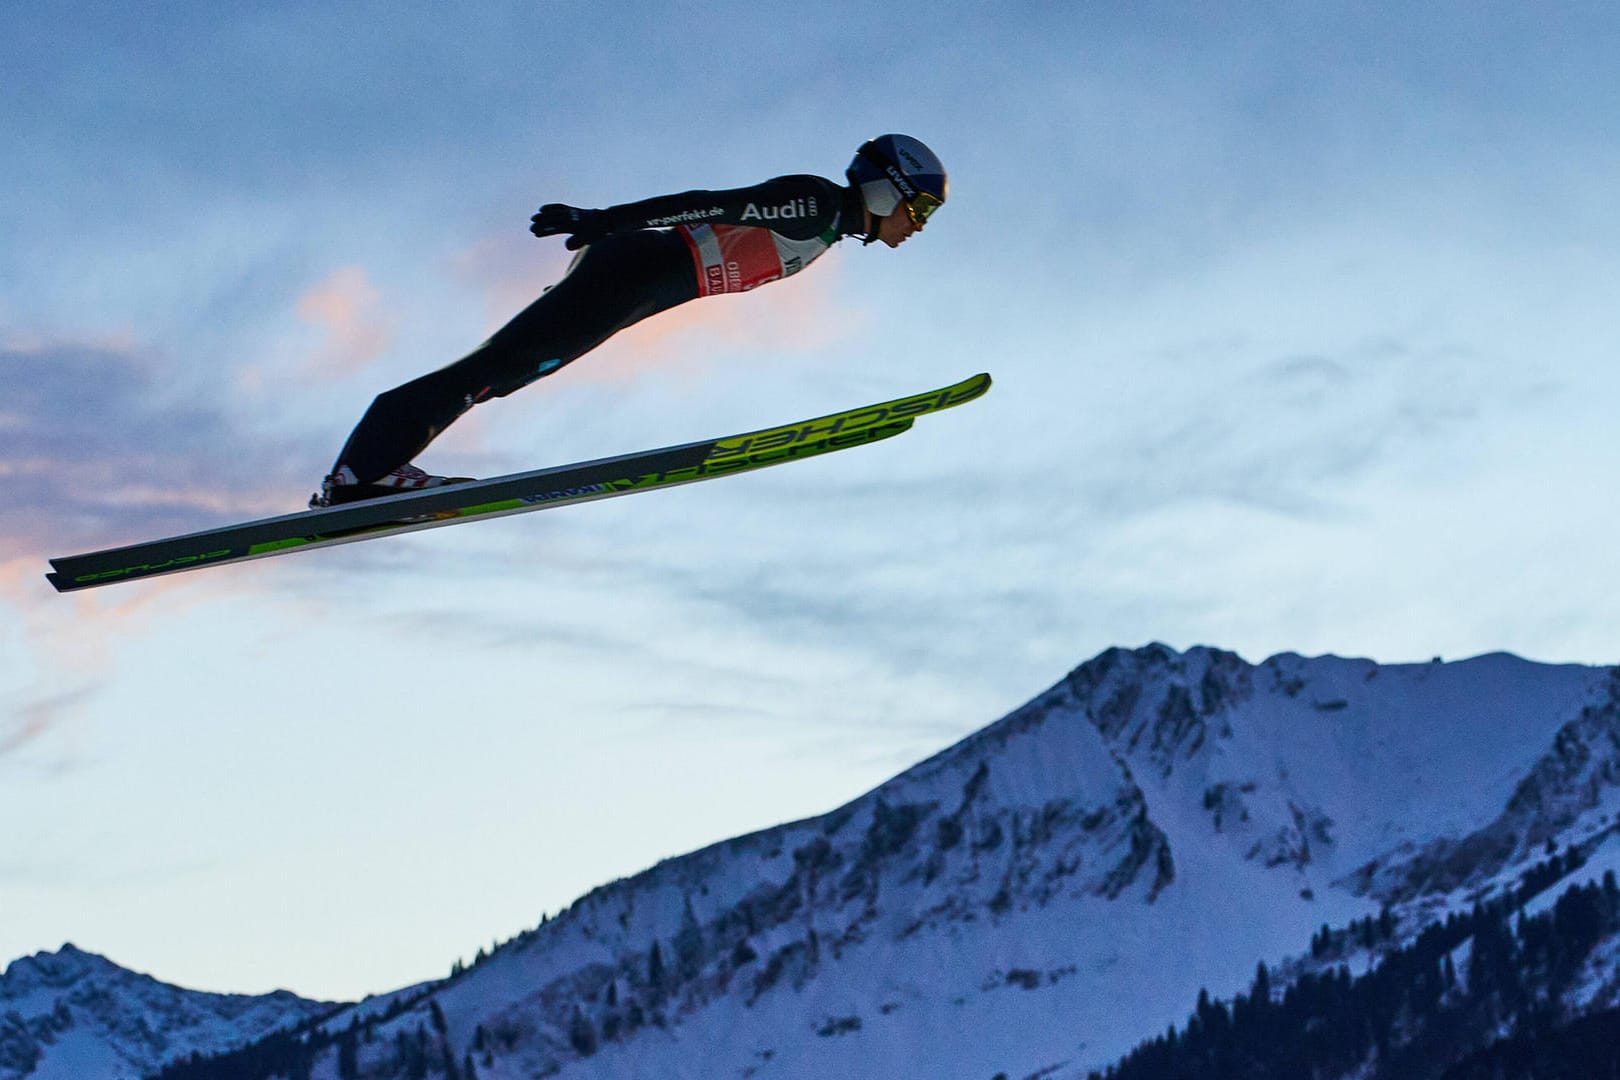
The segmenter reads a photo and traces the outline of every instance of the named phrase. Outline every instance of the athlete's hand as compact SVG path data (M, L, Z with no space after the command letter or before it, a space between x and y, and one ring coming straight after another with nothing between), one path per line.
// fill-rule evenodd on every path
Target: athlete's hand
M601 210L584 209L562 204L545 204L531 219L530 230L537 238L563 234L569 237L564 246L569 250L576 250L605 236L609 231L604 214Z

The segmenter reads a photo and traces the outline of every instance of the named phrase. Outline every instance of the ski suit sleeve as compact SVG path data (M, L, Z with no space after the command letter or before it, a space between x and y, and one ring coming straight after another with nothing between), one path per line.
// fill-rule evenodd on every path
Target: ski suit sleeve
M838 225L845 189L826 178L807 175L777 177L754 186L727 190L694 190L615 206L602 210L611 233L689 225L733 225L766 227L790 239L809 240Z

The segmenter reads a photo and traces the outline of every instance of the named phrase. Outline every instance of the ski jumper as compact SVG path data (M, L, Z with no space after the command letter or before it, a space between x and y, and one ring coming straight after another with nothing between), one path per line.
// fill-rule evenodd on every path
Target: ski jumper
M845 236L864 232L864 208L859 191L815 175L783 176L752 187L719 191L691 191L613 207L601 212L609 235L580 249L564 277L465 358L377 396L348 439L333 472L348 468L357 483L369 484L415 458L454 421L479 402L509 394L564 367L631 324L698 297L746 291L798 272Z

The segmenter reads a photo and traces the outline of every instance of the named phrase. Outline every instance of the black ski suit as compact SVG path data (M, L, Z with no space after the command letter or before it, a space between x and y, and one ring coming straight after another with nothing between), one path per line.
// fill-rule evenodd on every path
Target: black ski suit
M446 428L475 404L511 393L571 363L619 331L647 317L698 297L744 291L796 273L845 236L865 232L865 215L859 192L814 175L780 177L753 187L721 191L693 191L610 207L599 220L609 234L581 249L563 278L465 358L377 396L350 436L333 471L350 470L356 483L371 484L415 458Z

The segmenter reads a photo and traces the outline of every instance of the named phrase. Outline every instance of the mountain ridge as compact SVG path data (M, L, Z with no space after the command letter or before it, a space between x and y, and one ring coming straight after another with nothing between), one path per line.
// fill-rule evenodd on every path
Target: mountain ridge
M254 1041L292 1022L307 1020L331 1011L333 1004L308 1001L284 990L262 995L217 994L183 989L121 967L102 956L68 943L55 952L41 952L11 962L0 974L0 1078L27 1077L31 1080L81 1080L142 1077L177 1051L215 1053Z
M1468 908L1478 896L1508 888L1551 840L1605 846L1620 808L1620 674L1613 668L1538 664L1498 652L1451 663L1403 664L1281 653L1255 665L1220 649L1155 645L1103 651L1015 710L829 813L724 840L589 891L564 912L424 991L424 1000L385 1021L376 1007L341 1009L317 1027L308 1050L316 1075L394 1076L422 1067L483 1077L879 1075L927 1064L939 1076L1078 1075L1117 1060L1151 1030L1181 1021L1199 991L1231 996L1249 987L1258 962L1285 977L1310 971L1319 931L1384 914L1403 933ZM359 1029L374 1040L343 1045Z

